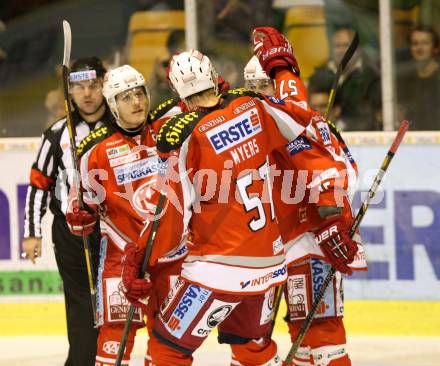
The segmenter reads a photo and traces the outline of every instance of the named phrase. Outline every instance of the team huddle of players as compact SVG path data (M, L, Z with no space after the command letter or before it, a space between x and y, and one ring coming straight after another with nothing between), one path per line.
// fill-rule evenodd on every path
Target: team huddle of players
M349 230L353 218L351 206L358 169L346 146L339 140L323 117L308 106L307 95L292 48L286 38L273 28L261 27L254 30L254 56L244 70L246 88L231 89L217 74L208 57L194 49L172 56L168 78L181 100L167 100L150 113L150 93L142 75L128 64L109 71L104 77L103 94L116 121L94 130L79 146L80 172L87 209L81 209L73 191L66 216L69 228L75 235L86 235L92 232L98 217L102 235L98 276L98 314L99 332L96 366L114 365L116 357L115 345L121 341L126 315L128 301L137 307L121 365L128 365L137 328L144 327L145 314L149 337L145 366L191 365L193 352L200 347L213 328L218 327L218 342L231 345L232 365L282 365L275 342L271 339L275 290L284 284L288 312L286 317L291 338L295 338L328 271L333 265L338 271L310 328L293 361L295 365L352 365L345 349L345 332L342 320L343 306L342 274L367 269L359 236L350 237ZM138 278L147 242L152 233L154 237L146 278ZM158 204L161 193L166 196L163 207ZM159 220L157 228L152 232L154 220Z

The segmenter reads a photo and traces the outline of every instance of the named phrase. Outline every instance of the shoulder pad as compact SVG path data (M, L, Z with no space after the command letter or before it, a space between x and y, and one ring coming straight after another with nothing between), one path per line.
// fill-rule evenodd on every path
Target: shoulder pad
M262 99L264 99L262 95L251 90L246 88L235 88L229 90L221 95L221 97L231 101L237 97L246 96Z
M54 132L59 131L66 123L66 117L64 116L53 123L48 129Z
M179 100L177 100L173 98L171 98L160 104L153 110L149 113L148 118L148 123L152 123L159 119L163 116L174 107L178 104Z
M157 136L157 147L160 152L167 153L173 150L179 149L188 136L190 136L194 128L197 124L207 113L194 111L192 112L187 112L178 114L172 117L164 124L162 126Z
M116 131L109 126L103 126L90 132L88 136L85 137L77 147L77 154L79 158L83 155L94 146L101 141L102 141L112 135Z

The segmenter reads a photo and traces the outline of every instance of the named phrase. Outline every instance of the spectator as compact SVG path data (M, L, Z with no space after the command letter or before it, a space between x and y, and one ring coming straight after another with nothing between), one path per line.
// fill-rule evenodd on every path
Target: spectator
M399 110L403 116L412 122L411 130L440 130L440 107L438 103L440 99L440 70L438 57L439 51L439 37L436 33L433 28L426 26L418 26L410 32L409 40L409 44L412 61L407 69L401 71L401 75L398 79L398 98Z
M357 50L350 61L347 65L340 79L335 99L335 103L341 105L340 118L344 125L344 130L377 130L381 129L380 118L381 92L379 75L363 56L361 51ZM323 90L330 91L338 66L342 59L354 36L354 31L348 27L343 27L334 32L331 38L331 59L321 66L316 69L314 74L310 78L308 87L312 90Z
M325 115L329 98L329 92L324 89L309 89L309 100L310 106L314 109L318 111L323 115ZM340 119L341 108L339 104L334 103L331 111L330 112L329 119L337 125L338 129L343 130L345 129L345 125Z
M170 87L167 77L167 69L170 56L184 51L186 46L185 43L185 32L182 30L173 30L169 35L166 46L168 51L168 57L156 58L155 62L153 66L153 70L149 80L149 86L154 92L151 98L151 106L154 107L158 104L170 98L174 98L177 96Z

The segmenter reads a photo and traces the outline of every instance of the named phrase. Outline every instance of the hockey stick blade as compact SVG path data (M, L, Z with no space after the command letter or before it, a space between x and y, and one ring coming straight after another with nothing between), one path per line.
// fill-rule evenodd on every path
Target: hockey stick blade
M71 33L71 28L69 22L63 19L64 44L63 67L64 66L68 68L69 67L71 51L71 38L72 40Z
M371 201L374 197L381 182L403 138L408 129L409 125L408 121L404 120L401 124L399 129L383 161L380 169L375 178L366 198L358 212L349 231L351 238L354 235L366 213ZM312 322L318 308L324 296L326 291L336 272L335 268L332 267L322 284L321 288L316 296L309 312L307 316L302 323L300 329L296 338L293 342L285 361L287 365L291 365L293 358L301 344Z

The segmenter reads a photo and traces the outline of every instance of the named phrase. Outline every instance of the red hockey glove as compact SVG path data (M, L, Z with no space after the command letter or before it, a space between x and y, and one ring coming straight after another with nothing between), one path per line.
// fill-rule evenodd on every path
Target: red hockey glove
M263 69L269 77L274 77L270 73L276 68L281 68L292 67L298 76L300 73L297 61L293 53L292 47L286 37L275 29L271 27L256 27L253 31L254 49L254 53L258 59Z
M144 307L147 303L152 287L152 282L148 279L141 279L139 276L142 264L144 258L145 250L140 250L135 243L130 243L125 246L124 252L124 256L122 260L122 277L123 291L128 301L135 306L140 307Z
M230 89L230 85L222 76L218 76L218 90L219 94L225 93Z
M91 208L89 206L84 209L80 209L79 202L77 198L73 198L70 202L67 210L66 217L67 224L70 230L74 235L81 236L86 236L91 234L94 230L98 216L96 212Z
M356 242L350 238L348 229L344 219L340 216L335 216L324 221L322 226L319 229L315 230L315 241L321 248L329 262L339 271L346 274L352 274L352 269L348 265L353 261L358 249Z

